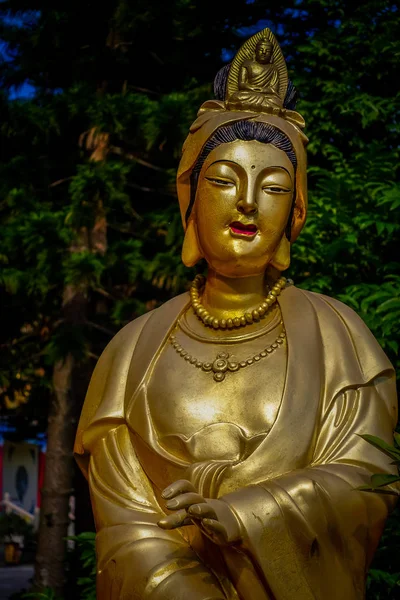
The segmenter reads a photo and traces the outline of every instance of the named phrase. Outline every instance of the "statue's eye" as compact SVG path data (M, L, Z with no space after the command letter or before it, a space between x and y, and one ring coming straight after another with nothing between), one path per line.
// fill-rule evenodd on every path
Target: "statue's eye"
M231 180L229 180L218 178L206 177L207 181L209 181L218 185L229 187L231 187L235 185Z
M288 188L281 186L273 185L269 185L271 186L267 186L263 187L263 191L267 192L265 193L270 193L285 194L290 192L291 190Z

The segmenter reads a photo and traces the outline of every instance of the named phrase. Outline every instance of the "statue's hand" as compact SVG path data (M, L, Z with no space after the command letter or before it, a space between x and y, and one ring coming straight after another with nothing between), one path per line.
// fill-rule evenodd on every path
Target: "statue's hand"
M157 524L164 529L174 529L183 526L195 524L215 543L222 545L230 544L239 541L241 537L240 524L228 504L220 500L214 499L206 499L197 493L192 483L186 480L178 480L166 488L161 495L167 500L166 507L175 512L160 520Z

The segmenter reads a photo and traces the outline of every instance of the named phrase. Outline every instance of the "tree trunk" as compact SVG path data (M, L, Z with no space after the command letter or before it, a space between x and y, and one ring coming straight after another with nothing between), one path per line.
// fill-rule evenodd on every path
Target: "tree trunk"
M39 535L35 569L35 587L53 587L57 592L61 592L64 584L65 540L69 522L69 500L72 493L72 448L76 426L75 409L74 402L71 396L71 384L74 366L74 360L70 354L64 361L60 361L54 366L53 378L54 394L48 421L48 440L44 481L40 519Z
M73 447L79 408L73 384L74 374L77 366L72 355L68 354L64 360L60 360L54 365L53 376L53 394L48 421L46 458L38 541L35 566L35 588L52 587L60 594L65 582L65 570L66 538L69 522L69 501L73 491ZM87 291L69 284L64 290L63 309L63 323L71 326L82 325L86 319L87 301Z
M83 370L89 371L86 364L78 364L70 353L65 359L54 364L53 383L54 392L48 422L48 438L44 482L35 567L34 588L52 587L58 593L62 593L65 583L66 538L69 522L69 500L74 491L73 487L75 471L73 460L73 448L77 423L84 398L81 382ZM104 255L107 249L107 224L102 199L98 200L93 230L83 229L77 233L76 241L70 248L70 252L90 251L94 253ZM88 291L87 286L69 284L64 288L63 303L63 323L71 326L84 325L87 318L88 304ZM105 161L108 151L108 136L103 134L92 140L90 161Z

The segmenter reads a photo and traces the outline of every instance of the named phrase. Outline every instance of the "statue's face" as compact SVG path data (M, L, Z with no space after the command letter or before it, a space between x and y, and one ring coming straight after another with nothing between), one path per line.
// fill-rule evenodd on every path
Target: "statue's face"
M294 190L294 168L286 154L271 144L264 144L257 141L238 141L220 145L209 154L202 168L199 179L194 210L199 242L203 255L211 267L220 274L228 277L249 276L264 272L274 253L284 233L290 212Z
M270 62L272 51L272 46L266 43L262 43L256 46L256 58L258 62L262 64L266 64Z

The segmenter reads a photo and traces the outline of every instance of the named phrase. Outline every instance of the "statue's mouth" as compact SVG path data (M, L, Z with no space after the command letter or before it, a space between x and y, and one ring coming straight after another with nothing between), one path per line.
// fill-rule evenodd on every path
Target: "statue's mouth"
M256 235L258 230L256 226L253 224L245 224L238 221L237 221L230 223L230 229L233 234L238 235L243 235L248 237L252 237Z

